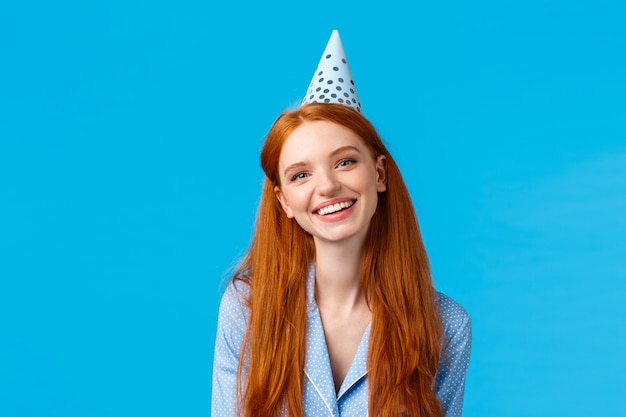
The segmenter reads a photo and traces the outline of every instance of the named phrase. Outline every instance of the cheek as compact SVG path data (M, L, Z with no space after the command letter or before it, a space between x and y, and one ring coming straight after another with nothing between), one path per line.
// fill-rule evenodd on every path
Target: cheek
M293 197L292 203L292 207L294 211L295 211L301 212L308 211L308 206L309 200L299 195L297 195Z
M359 184L358 185L361 190L365 190L369 193L377 192L378 185L378 181L376 173L369 172L368 175L362 175L358 177Z
M295 192L292 190L284 193L283 197L284 201L283 208L288 217L291 218L295 217L296 213L306 209L306 202L301 193Z

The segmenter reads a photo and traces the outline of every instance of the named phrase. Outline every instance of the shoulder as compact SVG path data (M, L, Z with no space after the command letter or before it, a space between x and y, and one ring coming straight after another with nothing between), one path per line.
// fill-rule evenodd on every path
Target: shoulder
M226 315L227 316L232 316L244 313L248 310L248 300L250 293L250 288L248 284L239 280L231 280L227 285L220 302L220 316Z
M237 375L248 315L247 310L247 302L248 286L239 281L229 281L221 298L215 343L213 369L212 408L214 415L225 415L234 416L237 387Z
M436 390L441 402L446 416L460 417L462 413L465 382L468 369L471 351L472 340L471 317L463 306L451 298L441 293L437 293L444 333L443 350L436 382Z
M221 304L224 305L224 304L228 305L234 303L238 304L243 303L245 304L250 294L250 288L249 284L241 280L237 279L231 279L227 284L222 297Z
M446 339L450 340L460 336L464 338L471 338L471 318L469 314L463 306L450 297L437 291L437 299L440 311L440 314Z
M232 280L227 286L222 296L219 309L218 320L218 331L222 331L225 337L238 339L244 334L249 315L248 299L250 290L248 284L239 280Z

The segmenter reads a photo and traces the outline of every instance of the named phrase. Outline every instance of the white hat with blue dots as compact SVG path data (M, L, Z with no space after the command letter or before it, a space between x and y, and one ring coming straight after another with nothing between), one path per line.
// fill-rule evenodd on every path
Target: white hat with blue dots
M361 113L361 105L360 101L341 39L337 30L333 31L309 86L307 93L302 102L302 105L315 102L322 103L337 103L349 106Z

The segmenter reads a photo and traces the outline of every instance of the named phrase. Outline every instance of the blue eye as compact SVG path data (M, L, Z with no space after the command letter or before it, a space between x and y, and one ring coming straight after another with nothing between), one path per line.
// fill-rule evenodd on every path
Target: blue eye
M300 173L294 174L290 179L291 182L303 179L307 177L308 175L307 173L301 172Z
M353 164L357 162L355 159L343 159L345 160L341 160L337 165L339 167L345 167Z

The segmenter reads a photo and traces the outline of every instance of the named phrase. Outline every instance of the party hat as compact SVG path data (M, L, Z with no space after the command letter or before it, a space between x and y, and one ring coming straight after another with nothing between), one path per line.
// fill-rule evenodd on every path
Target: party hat
M352 107L361 113L361 105L343 45L337 30L333 31L309 86L307 93L302 102L302 105L313 102L324 103L339 103Z

